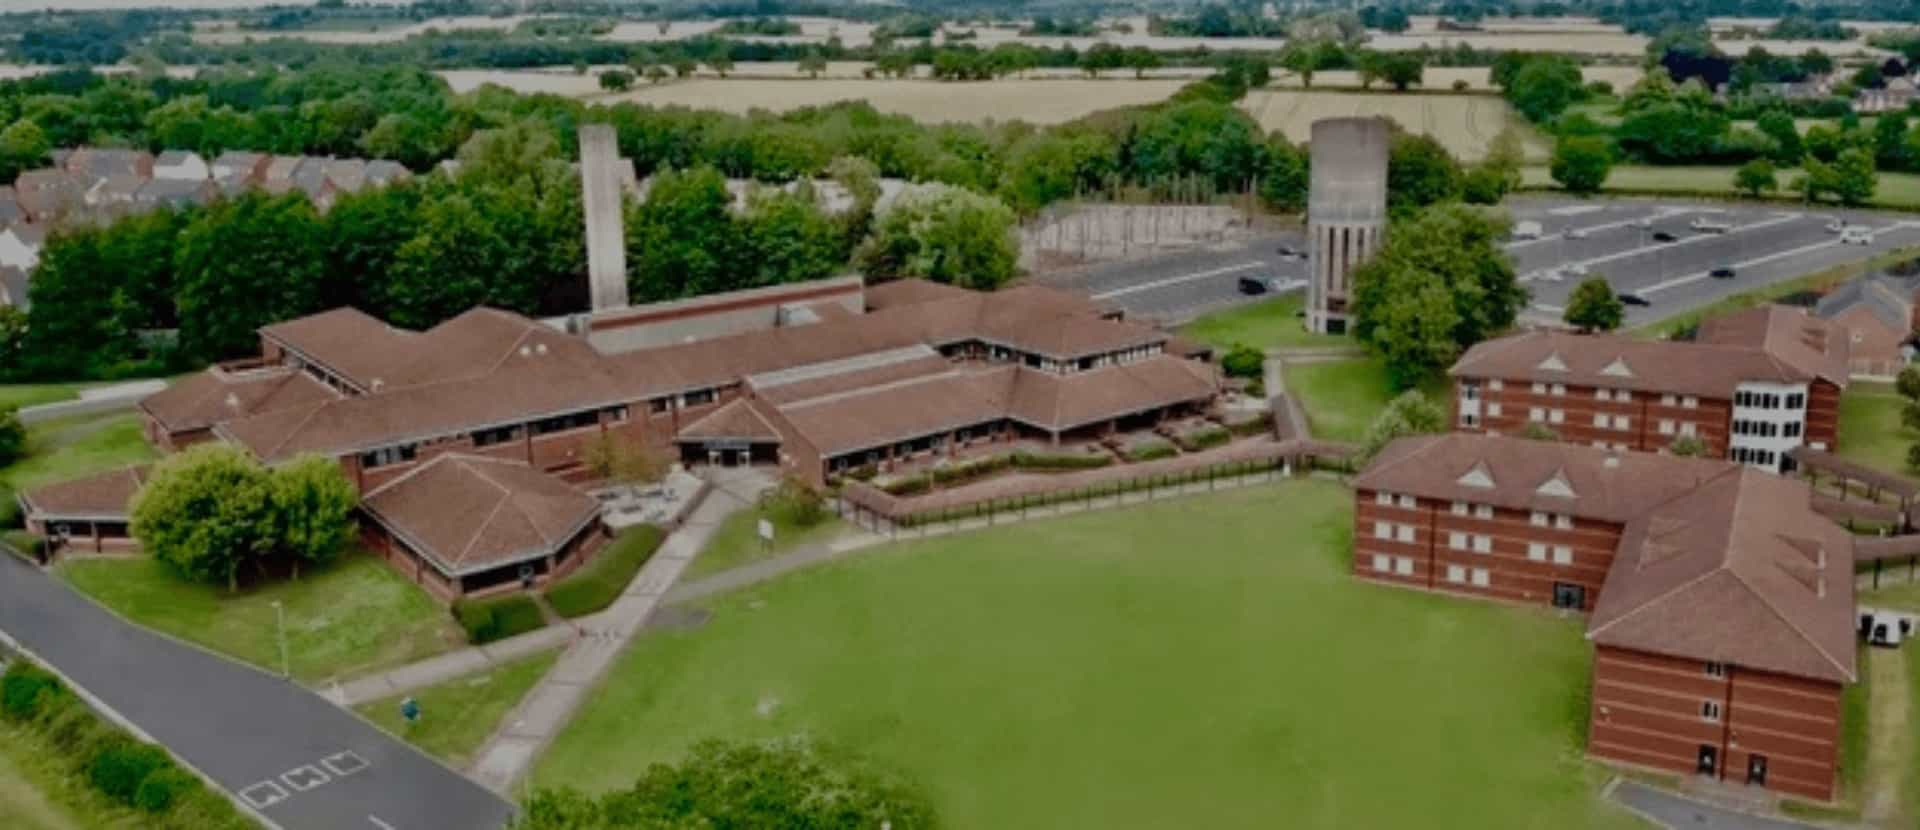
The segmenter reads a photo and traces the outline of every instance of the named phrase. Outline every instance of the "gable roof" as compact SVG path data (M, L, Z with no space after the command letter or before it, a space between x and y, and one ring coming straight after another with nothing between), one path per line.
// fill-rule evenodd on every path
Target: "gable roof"
M1807 379L1819 378L1845 388L1849 378L1850 340L1840 326L1807 313L1806 309L1776 304L1768 304L1711 318L1700 324L1696 342L1712 345L1756 349L1787 365Z
M362 510L449 577L537 559L560 550L600 515L596 499L566 483L519 462L466 454L441 454L401 476L366 493L361 502Z
M355 308L342 307L265 326L258 331L262 336L340 376L363 390L371 390L391 369L397 361L410 353L417 333L393 327Z
M1449 433L1402 438L1385 447L1354 481L1354 488L1415 495L1436 500L1481 503L1514 510L1553 512L1625 523L1654 505L1684 493L1705 480L1736 466L1730 462L1642 453L1619 453L1575 444L1473 433ZM1562 495L1562 485L1573 496Z
M1628 522L1586 635L1597 644L1741 666L1844 683L1855 680L1853 536L1813 511L1807 484L1743 467L1730 470Z
M125 520L130 513L130 501L148 477L151 468L147 464L114 469L88 476L45 485L20 494L19 499L30 518L49 521L72 520L93 520L114 521Z
M1912 279L1883 275L1872 275L1844 283L1819 299L1814 308L1814 315L1830 320L1855 308L1865 308L1876 321L1898 336L1903 338L1913 332L1912 317L1916 287Z
M1789 311L1792 316L1729 315L1738 319L1702 328L1697 342L1650 341L1609 334L1582 335L1563 331L1533 330L1475 344L1448 370L1451 376L1509 379L1728 398L1738 383L1745 381L1804 383L1818 377L1845 386L1848 345L1846 336L1827 336L1830 324ZM1819 350L1799 338L1806 333L1798 321L1814 321L1824 347ZM1764 324L1770 320L1777 324L1777 332Z
M215 366L202 372L188 376L141 400L137 406L171 432L207 429L218 423L254 414L310 405L338 397L338 393L300 370L278 367L238 371Z

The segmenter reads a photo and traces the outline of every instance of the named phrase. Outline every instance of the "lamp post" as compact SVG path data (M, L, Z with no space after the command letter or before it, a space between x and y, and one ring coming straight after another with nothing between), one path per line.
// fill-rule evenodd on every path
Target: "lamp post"
M280 658L282 679L290 678L289 661L285 625L284 606L279 600L270 602L276 613L277 636Z

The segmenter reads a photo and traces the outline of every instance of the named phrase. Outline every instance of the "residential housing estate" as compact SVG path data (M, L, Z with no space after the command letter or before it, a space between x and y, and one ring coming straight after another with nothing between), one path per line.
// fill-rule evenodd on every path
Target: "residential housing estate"
M574 566L599 543L576 522L593 502L570 485L593 477L583 461L588 444L606 433L668 451L690 464L762 463L815 485L854 466L879 469L948 456L974 446L1022 440L1055 445L1206 408L1222 385L1213 367L1158 329L1108 315L1081 297L1033 286L980 293L910 279L866 288L852 278L722 295L548 324L496 309L476 308L421 333L396 328L348 307L262 327L259 357L214 366L142 401L148 439L165 450L221 439L271 464L306 452L336 457L361 494L372 543L433 591L453 596L550 576ZM30 528L74 545L127 546L126 512L141 472L118 472L22 494ZM476 557L472 504L510 505L518 544ZM682 341L700 320L719 335Z

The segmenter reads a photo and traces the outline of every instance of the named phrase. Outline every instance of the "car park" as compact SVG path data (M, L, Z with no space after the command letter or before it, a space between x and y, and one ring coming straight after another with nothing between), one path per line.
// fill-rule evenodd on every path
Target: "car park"
M1731 223L1721 219L1704 217L1699 217L1689 223L1689 229L1699 233L1728 233L1732 227Z
M1730 266L1720 266L1712 269L1709 273L1710 276L1717 279L1730 279L1736 277L1736 272L1734 268Z
M1849 226L1840 232L1839 243L1844 244L1871 245L1873 239L1873 233L1870 229L1863 226Z
M1643 307L1647 307L1651 305L1650 301L1640 295L1631 293L1624 293L1617 296L1624 305L1630 306Z

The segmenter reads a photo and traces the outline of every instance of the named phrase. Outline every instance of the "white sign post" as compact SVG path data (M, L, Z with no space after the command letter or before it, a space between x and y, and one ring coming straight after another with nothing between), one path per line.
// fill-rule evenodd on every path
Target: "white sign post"
M757 526L759 539L762 541L764 547L770 548L774 540L774 527L772 522L765 518L760 518Z

